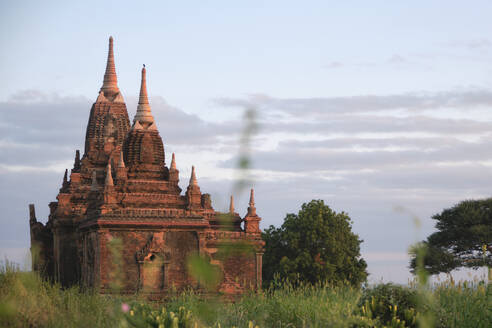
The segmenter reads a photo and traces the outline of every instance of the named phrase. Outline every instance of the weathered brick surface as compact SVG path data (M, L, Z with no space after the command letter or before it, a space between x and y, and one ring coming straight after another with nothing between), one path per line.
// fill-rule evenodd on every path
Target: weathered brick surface
M113 43L111 38L107 67L102 88L90 112L83 156L76 152L73 168L70 175L66 171L56 202L50 203L50 215L46 226L36 221L33 205L30 210L31 240L32 247L40 249L39 256L33 258L33 269L67 286L78 283L104 292L145 293L154 298L164 297L171 289L200 288L188 271L188 258L195 253L203 256L219 269L223 278L216 290L235 295L261 285L261 259L263 243L260 236L259 223L261 219L256 213L253 191L247 214L243 220L234 210L231 197L230 213L219 213L213 209L210 195L201 192L194 168L185 194L178 185L179 173L174 155L169 169L165 163L164 147L152 115L146 89L146 70L142 68L142 82L137 113L131 127L125 103L119 90L114 66Z

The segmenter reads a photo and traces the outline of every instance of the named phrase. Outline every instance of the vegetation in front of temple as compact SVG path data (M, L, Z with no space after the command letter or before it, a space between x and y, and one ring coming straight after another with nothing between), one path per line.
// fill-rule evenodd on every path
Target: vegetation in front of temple
M417 283L408 287L385 284L361 288L346 284L330 285L294 283L274 281L271 288L244 296L234 302L211 298L203 298L190 292L177 295L165 304L147 302L135 296L124 298L97 294L77 288L62 289L57 285L42 280L36 273L19 271L7 263L3 263L0 270L0 326L11 327L198 327L387 327L490 327L492 323L492 287L480 282L461 284L446 282L430 287Z

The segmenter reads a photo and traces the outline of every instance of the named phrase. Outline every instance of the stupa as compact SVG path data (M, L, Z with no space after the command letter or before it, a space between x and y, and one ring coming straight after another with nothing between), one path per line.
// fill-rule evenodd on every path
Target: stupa
M83 157L77 149L70 175L66 169L56 201L49 204L50 212L46 225L37 221L34 204L30 204L30 225L33 268L49 279L58 281L64 286L79 284L105 293L114 292L116 283L121 293L146 293L156 298L163 297L171 290L188 288L201 289L200 282L190 274L189 257L198 256L217 268L221 280L213 291L229 294L238 294L261 287L263 244L259 223L261 219L256 213L253 189L246 215L242 218L235 210L232 195L229 213L222 213L213 209L210 195L201 191L194 166L186 190L183 194L179 184L179 169L173 152L170 167L166 166L164 146L152 113L147 93L146 68L142 67L139 103L131 125L124 99L118 87L113 48L113 38L110 36L107 63L102 87L90 111Z

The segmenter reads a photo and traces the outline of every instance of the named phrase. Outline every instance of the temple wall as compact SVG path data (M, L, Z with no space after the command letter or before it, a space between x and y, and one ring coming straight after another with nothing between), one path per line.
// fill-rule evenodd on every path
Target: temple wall
M78 237L72 227L59 227L54 230L54 253L55 273L56 279L60 282L62 286L71 286L79 281L79 273L80 267L76 241Z
M198 254L199 249L198 242L198 237L195 231L170 231L165 234L165 242L171 250L170 267L168 278L177 289L181 289L187 286L197 287L196 283L192 280L187 271L187 260L190 255Z
M82 252L81 277L82 285L86 287L90 287L92 288L97 286L99 275L99 254L98 233L94 231L81 235Z
M257 284L256 277L256 258L255 253L251 250L242 253L238 253L228 257L223 262L223 266L225 277L223 284L231 283L231 279L235 284L235 288L254 290ZM224 286L226 292L235 293L238 291L226 289L231 287Z
M93 236L96 232L89 233L84 236L86 250L84 254L83 268L83 279L89 286L98 287L103 291L110 291L115 288L120 288L125 292L134 292L139 291L159 293L173 287L179 290L194 285L193 279L190 278L187 272L187 259L191 254L198 253L198 238L196 232L192 231L132 230L108 230L100 230L95 252L99 254L90 255L90 250L95 241ZM96 286L98 269L100 273L100 280ZM94 261L88 260L94 255ZM96 263L92 268L90 263ZM96 265L101 262L105 265Z

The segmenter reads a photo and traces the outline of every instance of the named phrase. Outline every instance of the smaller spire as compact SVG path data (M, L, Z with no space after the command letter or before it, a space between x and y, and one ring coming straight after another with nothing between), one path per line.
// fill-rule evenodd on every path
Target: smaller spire
M179 181L179 172L176 167L176 162L175 155L176 154L172 153L172 158L169 171L169 181L172 181L173 185L179 189L178 183Z
M229 213L234 214L235 209L234 206L234 199L232 194L230 197L230 200Z
M249 206L252 207L256 206L255 205L254 196L254 190L252 187L250 194Z
M172 170L176 170L175 154L173 152L172 154L172 158L170 166L171 171Z
M249 204L248 211L248 216L256 216L256 211L254 197L254 189L251 189Z
M92 178L91 191L97 191L98 186L97 183L97 173L95 169L92 174Z
M35 211L35 205L33 204L29 204L30 221L31 225L32 224L37 222Z
M141 81L141 85L138 105L136 114L134 118L134 124L138 121L146 127L151 125L154 121L148 99L146 83L146 70L145 65L142 69Z
M66 169L64 173L63 179L62 186L60 189L60 193L64 193L68 192L69 183L68 182L68 169Z
M78 151L77 149L75 155L74 168L74 172L79 172L81 168L80 153L79 149Z
M106 172L105 185L106 187L114 185L111 170L111 164L109 160L106 168Z
M198 185L196 176L195 172L195 168L196 167L192 166L192 170L190 179L189 184L191 186L196 186Z
M125 168L125 164L123 155L123 151L121 151L120 154L119 162L118 163L118 167L121 168Z

